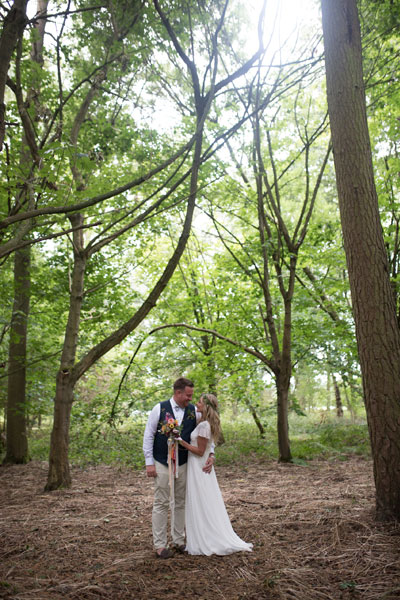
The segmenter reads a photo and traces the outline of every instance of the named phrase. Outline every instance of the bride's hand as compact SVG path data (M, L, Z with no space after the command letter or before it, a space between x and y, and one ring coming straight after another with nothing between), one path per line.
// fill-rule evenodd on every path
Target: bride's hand
M203 468L203 472L210 474L212 471L213 466L215 462L215 455L210 453L209 457L208 457L206 462Z

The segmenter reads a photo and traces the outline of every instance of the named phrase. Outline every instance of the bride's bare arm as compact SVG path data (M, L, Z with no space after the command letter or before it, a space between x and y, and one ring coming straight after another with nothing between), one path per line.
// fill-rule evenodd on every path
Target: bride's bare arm
M179 443L185 448L189 451L199 456L203 456L207 446L208 440L208 439L204 437L198 436L197 441L198 445L197 447L190 444L183 440L184 439L179 438Z

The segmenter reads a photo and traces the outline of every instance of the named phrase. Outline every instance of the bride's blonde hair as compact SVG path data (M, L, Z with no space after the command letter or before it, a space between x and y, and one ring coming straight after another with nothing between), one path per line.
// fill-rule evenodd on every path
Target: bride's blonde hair
M209 422L211 430L212 437L215 444L217 444L220 436L221 432L220 418L218 412L218 403L217 399L215 395L210 393L205 393L200 395L200 399L204 402L205 410L202 415L202 419Z

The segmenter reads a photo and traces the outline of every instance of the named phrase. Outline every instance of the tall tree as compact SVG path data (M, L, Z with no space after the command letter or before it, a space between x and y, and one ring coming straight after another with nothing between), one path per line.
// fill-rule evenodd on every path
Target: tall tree
M278 109L261 109L268 106L266 99L271 99L271 92L258 81L251 89L256 110L252 119L253 133L252 155L248 162L253 166L255 190L249 184L249 180L240 168L244 184L241 193L245 201L246 209L237 212L242 221L242 233L230 234L215 222L221 239L236 263L238 269L251 287L246 326L251 322L252 346L264 349L258 352L260 360L273 377L276 385L277 403L277 424L280 461L291 461L288 419L289 401L289 389L293 368L292 352L293 338L292 308L294 299L296 276L301 249L306 236L321 183L330 152L330 143L323 136L327 126L324 109L311 110L311 104L302 112L298 106L298 100L306 86L307 76L315 77L313 60L302 72L291 73L289 86L296 90L292 99L281 103L285 108L285 131L279 131ZM280 80L285 80L285 70L281 71L275 85L281 85ZM293 114L293 121L289 126L286 114ZM287 150L282 154L282 144ZM318 144L322 135L322 145ZM275 144L274 137L280 140Z
M26 361L28 326L28 322L30 303L30 279L31 245L17 249L14 256L14 303L11 321L8 368L9 372L7 398L7 423L6 454L4 462L9 463L25 463L28 459L28 448L26 426ZM38 122L38 100L40 84L39 72L43 64L43 42L46 20L42 19L36 22L33 32L33 37L31 53L31 60L37 67L32 79L32 83L25 100L26 105L33 104L34 108L31 117L36 126ZM33 208L33 192L29 177L32 158L27 137L28 133L25 128L23 135L20 156L20 172L22 176L19 187L23 189L29 206ZM46 13L48 0L37 0L37 14ZM18 43L18 56L22 54L22 37ZM17 86L21 78L17 77ZM22 96L22 89L18 93Z
M82 230L83 214L77 213L73 216L74 242L74 264L70 300L70 306L60 367L57 377L53 427L51 441L48 479L45 489L50 490L71 484L68 457L69 435L69 423L74 394L75 385L93 364L123 340L139 326L159 299L175 270L186 246L191 227L197 194L200 168L205 158L203 151L203 141L206 119L216 95L237 78L247 71L261 53L261 46L255 55L238 68L226 76L219 78L219 35L224 23L227 3L223 4L220 10L213 10L203 15L207 42L206 65L201 77L201 68L196 62L196 32L189 27L190 50L186 54L178 34L181 25L180 18L175 26L171 18L163 10L158 2L154 0L154 6L175 52L173 59L182 61L188 72L194 102L192 120L192 142L189 146L192 150L189 167L183 175L176 170L174 174L168 176L168 183L163 183L157 191L159 198L139 215L112 233L108 230L118 225L119 219L107 226L85 246ZM136 226L144 223L150 214L158 212L165 198L160 192L169 184L172 192L187 179L189 183L185 191L184 213L181 231L172 251L158 272L158 278L149 288L141 303L132 311L131 316L111 333L89 349L77 360L80 320L85 281L85 272L88 259L99 250ZM177 180L170 183L176 175Z
M364 395L372 449L376 490L376 515L379 520L400 519L400 335L393 292L390 282L387 256L382 233L373 169L366 111L365 91L363 77L360 25L356 0L321 0L325 52L327 92L341 220L352 298L357 340L363 380Z

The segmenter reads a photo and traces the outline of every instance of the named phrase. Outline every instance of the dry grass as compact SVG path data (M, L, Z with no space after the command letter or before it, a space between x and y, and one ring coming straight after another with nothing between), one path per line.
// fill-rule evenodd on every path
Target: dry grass
M365 600L392 600L400 598L400 526L375 523L373 519L374 493L370 461L354 458L347 462L313 462L307 467L277 464L273 462L250 464L246 467L217 467L217 474L235 530L243 538L254 543L254 552L220 557L192 557L179 555L164 562L154 557L151 544L152 483L143 473L104 466L73 472L73 489L43 493L47 468L45 463L0 468L0 597L14 600L103 599L111 600L191 598L209 600L269 599L274 600L335 600L355 598Z

